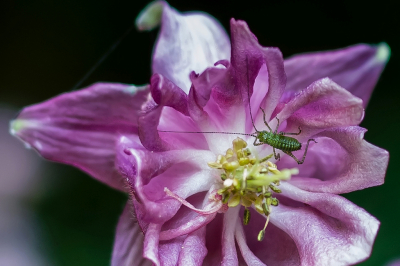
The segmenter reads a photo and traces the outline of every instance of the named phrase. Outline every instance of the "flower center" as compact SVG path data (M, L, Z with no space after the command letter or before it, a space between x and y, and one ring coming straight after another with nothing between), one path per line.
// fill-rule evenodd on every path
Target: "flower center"
M242 138L236 138L232 143L234 147L228 149L224 155L218 155L217 161L208 163L209 167L223 170L220 176L223 183L223 188L219 189L217 193L222 196L222 202L230 207L235 207L240 204L245 207L243 219L243 224L246 225L250 222L250 212L248 208L253 205L256 211L266 216L266 222L264 227L259 233L258 238L259 242L263 240L271 211L271 206L278 206L279 202L277 198L272 195L282 192L278 187L281 181L290 179L292 174L298 174L298 168L278 170L276 165L268 160L273 157L273 153L261 159L255 158L247 147L247 143Z

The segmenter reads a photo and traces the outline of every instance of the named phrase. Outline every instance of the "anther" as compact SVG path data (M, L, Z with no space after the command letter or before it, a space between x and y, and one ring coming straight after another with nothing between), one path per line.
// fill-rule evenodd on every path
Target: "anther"
M276 198L271 198L271 205L276 206L280 205L279 204L279 200Z
M250 209L245 208L244 213L243 220L243 224L246 225L248 224L251 216L251 214L249 210Z
M278 188L274 186L272 184L268 186L272 189L270 190L272 190L276 193L281 193L282 191Z
M265 203L263 203L262 206L263 211L266 216L267 216L271 213L270 212L268 205Z
M263 229L259 232L258 237L257 236L258 241L262 241L264 238L265 234L265 230L269 222L269 216L267 216L267 219Z

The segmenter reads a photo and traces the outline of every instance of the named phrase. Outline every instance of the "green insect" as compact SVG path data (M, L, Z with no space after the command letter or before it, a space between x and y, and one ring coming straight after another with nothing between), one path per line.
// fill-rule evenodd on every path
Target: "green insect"
M260 107L260 108L263 113L263 117L264 123L270 131L258 131L255 127L251 112L250 113L253 126L256 132L252 134L248 134L256 138L255 139L253 145L256 146L267 144L274 148L273 149L274 156L276 160L280 160L280 153L277 154L275 148L280 150L294 159L298 164L302 164L305 160L310 141L317 143L314 139L309 139L307 142L304 154L302 160L297 159L292 153L294 151L300 150L302 146L300 142L296 139L291 137L287 137L286 135L300 135L301 129L299 126L299 132L295 133L277 132L280 123L278 118L276 117L278 122L274 132L265 120L265 114L264 110Z

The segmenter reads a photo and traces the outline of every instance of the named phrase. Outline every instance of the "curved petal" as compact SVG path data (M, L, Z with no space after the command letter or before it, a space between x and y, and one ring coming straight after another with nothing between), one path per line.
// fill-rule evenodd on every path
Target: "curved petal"
M25 108L11 124L11 132L38 151L44 158L54 161L72 165L79 168L99 180L116 189L124 190L124 184L114 167L115 143L120 134L137 134L138 129L137 122L138 114L144 101L148 94L148 88L114 83L97 83L85 89L61 95L42 103Z
M239 206L233 208L229 208L227 212L225 213L223 223L222 240L222 257L221 266L233 266L238 265L238 260L236 248L235 243L235 237L234 235L239 212L240 208Z
M241 221L237 220L237 222L235 232L235 238L238 244L238 246L245 261L247 265L262 266L267 266L261 260L254 255L254 254L249 248L247 244L246 239Z
M295 242L299 252L301 260L301 265L353 265L369 257L379 226L379 222L365 211L342 197L327 193L313 193L304 191L284 182L281 182L282 195L295 201L304 203L304 206L286 206L281 203L278 207L274 208L271 214L271 222L278 227L287 233Z
M162 230L160 234L160 240L168 240L184 235L192 233L201 228L206 226L210 222L214 219L217 213L215 212L209 215L200 215L191 209L185 206L181 206L178 212L169 220L163 225ZM210 193L197 193L187 199L187 202L196 207L203 209L207 209L208 205L211 203L209 199Z
M186 198L201 191L207 191L215 181L211 170L206 163L215 159L215 155L208 151L190 150L159 152L153 152L142 149L135 148L135 143L125 137L121 137L117 146L117 167L122 175L126 177L131 191L138 203L135 207L137 218L140 222L163 223L171 218L178 210L182 203L170 197L163 191L166 187L174 193L183 198Z
M139 119L139 136L143 145L149 150L156 151L163 151L173 149L207 149L208 146L202 134L197 134L195 139L189 132L198 132L199 129L188 115L187 96L182 90L166 78L159 74L154 74L151 79L151 83L150 87L152 96L154 101L150 99L147 103L142 114ZM171 131L175 132L160 132L163 131Z
M319 139L317 144L312 146L307 156L307 160L312 161L312 164L296 166L292 161L284 161L280 162L280 166L287 168L298 167L302 177L294 177L288 182L304 190L316 192L325 192L337 194L347 193L349 192L383 184L389 158L388 152L367 142L363 139L366 129L358 127L345 127L343 128L336 128L324 131L314 136Z
M161 266L160 262L159 251L159 235L161 228L162 224L158 224L150 223L145 233L143 253L143 257L148 259L149 260L156 266Z
M268 83L267 90L263 92L263 98L265 110L268 120L279 101L279 100L285 88L286 78L283 62L282 54L278 48L268 47L262 47L258 42L255 36L253 35L244 21L236 21L231 18L231 28L232 50L231 63L234 70L235 80L238 92L242 96L243 102L247 107L248 103L248 95L253 94L253 87L257 76L259 75L260 70L264 65L267 71L261 72L263 75L267 75L267 79L262 80ZM254 132L252 123L251 125L250 113L246 112L248 118L246 124L247 132ZM252 106L252 112L256 118L259 109L259 105ZM259 87L254 89L263 89Z
M188 235L185 240L183 244L180 252L178 265L181 266L191 265L195 266L199 266L203 265L203 260L207 253L207 249L205 243L206 227L202 227Z
M111 263L112 266L129 266L133 265L142 266L149 266L153 264L142 256L143 251L143 247L144 235L135 219L130 207L129 204L127 204L119 220L117 227L112 256Z
M266 229L264 238L261 242L257 240L258 235L260 231L264 226L266 221L266 217L258 213L252 208L250 208L251 218L248 225L243 226L244 232L246 239L246 244L254 255L261 261L267 265L294 266L300 265L300 257L295 243L286 232L283 231L270 222ZM247 251L244 255L242 250L243 257L250 256L250 255ZM242 251L241 245L245 245L240 243L238 239L237 239L239 247ZM241 220L237 221L241 223Z
M364 113L361 99L356 97L329 79L327 78L315 82L299 93L289 102L285 105L281 111L277 116L282 123L286 120L287 124L284 132L298 132L299 125L302 130L301 134L295 137L302 143L312 136L322 130L333 127L358 125L362 120ZM270 127L275 129L276 121L271 121Z
M150 28L145 25L149 16L161 17L161 29L153 54L153 73L160 73L169 79L188 94L191 84L189 77L190 72L194 71L200 73L221 59L229 59L230 53L230 44L228 35L220 24L216 19L205 13L197 12L180 13L171 7L164 1L158 1L150 4L140 13L136 22L140 29L149 29L155 26L153 22ZM161 8L162 12L151 12L157 4Z
M390 49L386 43L382 43L378 45L369 45L361 44L338 50L333 51L310 53L293 56L285 61L285 69L288 79L285 93L281 100L285 102L291 99L298 92L313 82L322 78L328 77L353 94L363 100L364 107L367 105L368 101L382 71L390 57Z

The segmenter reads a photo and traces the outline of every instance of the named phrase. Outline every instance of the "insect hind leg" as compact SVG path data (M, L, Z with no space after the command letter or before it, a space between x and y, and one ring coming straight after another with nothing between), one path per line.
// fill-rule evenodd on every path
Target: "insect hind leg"
M278 134L283 135L300 135L302 131L300 126L298 127L299 131L298 133L291 133L281 132Z
M301 161L296 158L292 153L293 152L287 151L283 151L283 152L291 157L299 164L303 164L304 160L305 160L308 148L310 141L315 141L313 142L318 143L314 140L316 139L309 139L307 142L304 154L303 153L303 157Z
M263 116L264 124L266 125L270 132L272 132L272 130L266 121L266 119L265 115L266 117L265 112L260 106L261 111L263 112Z

